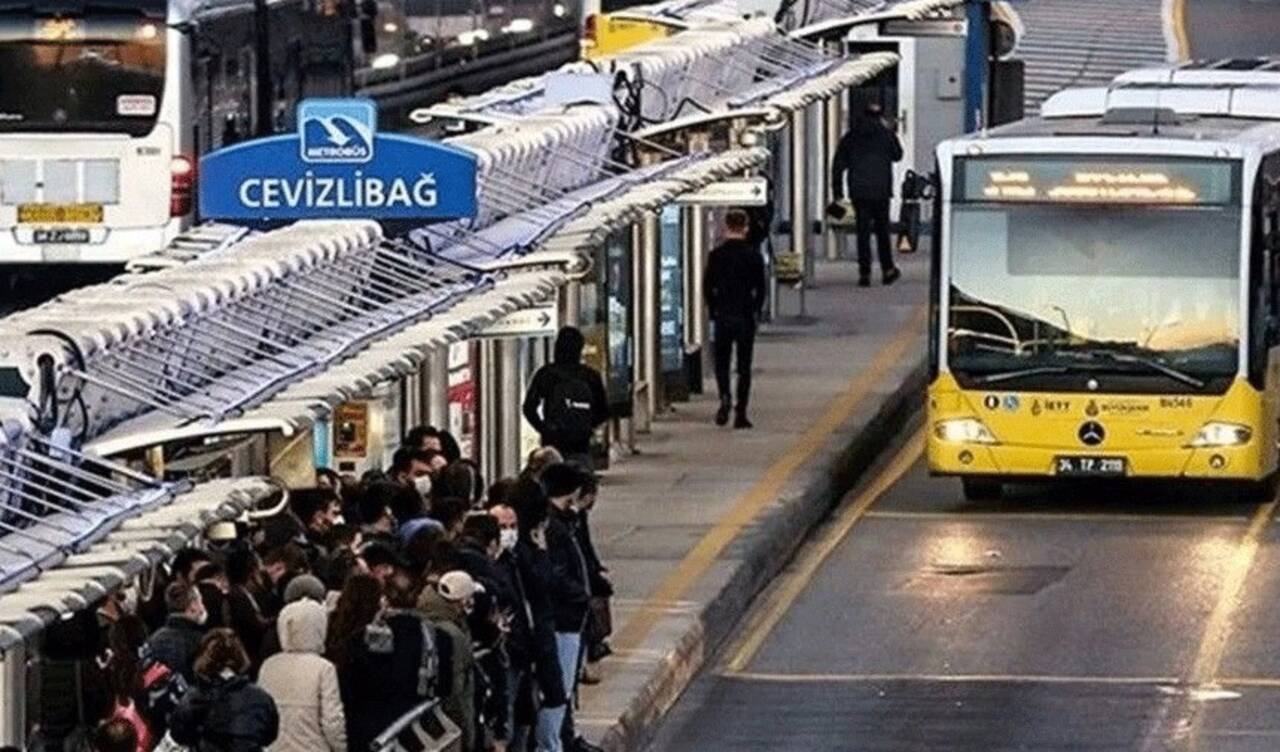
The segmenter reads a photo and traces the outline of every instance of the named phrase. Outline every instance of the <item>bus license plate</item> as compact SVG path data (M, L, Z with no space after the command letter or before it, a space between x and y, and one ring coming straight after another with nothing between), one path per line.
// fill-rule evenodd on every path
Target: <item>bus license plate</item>
M17 210L17 221L22 224L95 224L103 222L104 213L102 204L21 204Z
M1055 475L1062 476L1089 477L1110 477L1125 476L1127 469L1127 460L1122 457L1064 456L1055 457Z
M90 242L90 231L86 228L55 228L51 229L34 229L32 238L35 244L86 244Z

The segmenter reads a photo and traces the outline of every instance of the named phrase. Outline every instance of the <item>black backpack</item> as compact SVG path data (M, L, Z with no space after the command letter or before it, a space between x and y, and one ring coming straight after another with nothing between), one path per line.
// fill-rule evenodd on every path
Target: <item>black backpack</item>
M592 418L592 392L589 384L577 374L565 373L558 378L551 388L544 404L544 418L549 434L553 437L572 442L588 441L594 429Z

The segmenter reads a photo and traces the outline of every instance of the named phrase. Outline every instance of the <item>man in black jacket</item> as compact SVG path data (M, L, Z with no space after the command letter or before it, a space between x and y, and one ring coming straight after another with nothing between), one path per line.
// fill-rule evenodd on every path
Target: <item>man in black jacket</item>
M538 752L558 752L562 749L561 732L565 719L569 697L567 690L569 683L562 673L557 642L555 596L558 579L548 550L547 533L549 505L541 484L529 478L521 478L512 493L512 500L518 523L518 539L508 562L525 606L524 613L514 616L526 619L529 641L520 655L513 651L513 660L525 662L526 671L531 671L538 702L535 734ZM516 628L513 634L524 630Z
M832 190L835 203L847 196L853 204L855 212L860 287L870 286L871 264L870 235L875 234L883 284L890 285L900 277L900 272L894 264L889 234L889 209L893 191L892 165L902 159L903 151L900 141L884 122L882 108L877 102L868 103L863 114L855 118L851 128L841 139L832 162ZM839 216L843 211L834 203L828 211Z
M737 401L734 428L751 428L753 424L747 418L754 344L758 316L766 300L765 266L757 245L750 240L751 229L749 216L741 210L731 210L725 216L725 241L710 252L704 277L704 297L714 328L713 352L720 406L715 417L716 424L722 426L727 423L732 404L730 389L730 362L735 347L737 351Z
M189 684L195 681L194 662L203 636L208 616L198 586L176 580L166 588L164 596L169 615L163 626L149 637L143 648L144 657L163 664L183 676Z
M566 325L559 332L555 341L553 362L540 368L534 375L523 403L523 415L540 435L542 445L555 447L565 459L574 461L585 467L591 467L590 444L594 431L609 418L607 398L602 378L596 370L581 362L586 340L579 329Z

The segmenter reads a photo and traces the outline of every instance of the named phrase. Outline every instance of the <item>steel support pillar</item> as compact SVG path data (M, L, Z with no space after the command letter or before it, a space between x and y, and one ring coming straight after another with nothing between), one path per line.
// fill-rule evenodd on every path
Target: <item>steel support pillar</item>
M644 380L648 386L646 394L646 409L651 420L657 415L661 407L661 368L660 329L661 303L660 234L659 217L656 212L647 212L642 222L641 241L641 260L640 295L643 327L640 345L644 352Z
M27 713L26 668L26 648L23 642L17 641L14 646L0 654L0 698L4 698L0 705L0 746L11 746L18 749L26 749L26 717Z
M800 255L797 259L804 278L798 286L799 298L799 316L807 315L806 290L810 282L811 254L808 246L810 220L808 208L807 135L808 107L792 112L790 119L790 185L791 229L790 240L792 251Z
M513 338L505 338L498 341L497 346L499 361L500 402L497 406L499 429L498 463L500 470L498 477L516 476L521 469L520 444L520 411L522 400L519 366L519 355L520 341Z
M426 401L427 409L426 423L442 429L448 429L450 425L449 408L449 345L442 345L433 349L428 362L426 378L422 381L427 395Z
M832 227L826 218L825 209L831 202L834 195L830 183L830 166L840 140L843 135L846 118L844 111L845 93L842 91L823 101L821 109L823 138L826 145L826 152L825 172L823 176L823 203L825 255L829 261L839 260L841 254L842 236L841 232Z
M569 280L560 288L559 293L558 305L560 317L563 326L581 327L581 282L577 280Z

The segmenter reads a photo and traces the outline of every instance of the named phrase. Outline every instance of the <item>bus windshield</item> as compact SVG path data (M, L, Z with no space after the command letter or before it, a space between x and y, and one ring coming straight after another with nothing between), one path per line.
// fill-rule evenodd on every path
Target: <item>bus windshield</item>
M0 13L0 132L120 132L138 136L151 132L158 116L165 78L165 25L162 17L150 17L138 12L90 10L88 15L52 15Z
M1121 182L1147 182L1147 188L1127 190L1112 202L1080 201L1085 189L1062 190L1061 176L1044 176L1033 170L1001 173L1022 187L1009 192L1019 200L964 200L987 188L969 176L971 191L959 193L951 216L948 361L953 371L981 383L1005 382L1016 387L1018 378L1080 370L1133 373L1195 386L1205 379L1236 374L1241 323L1239 319L1241 211L1237 191L1218 188L1213 201L1190 199L1190 193L1151 194L1158 182L1151 172L1135 172L1126 166L1122 172L1104 171L1105 175L1123 175ZM1195 192L1201 186L1177 180L1158 190ZM1072 200L1042 200L1053 191ZM1228 162L1220 163L1230 174L1239 174ZM1029 200L1033 190L1041 200Z

